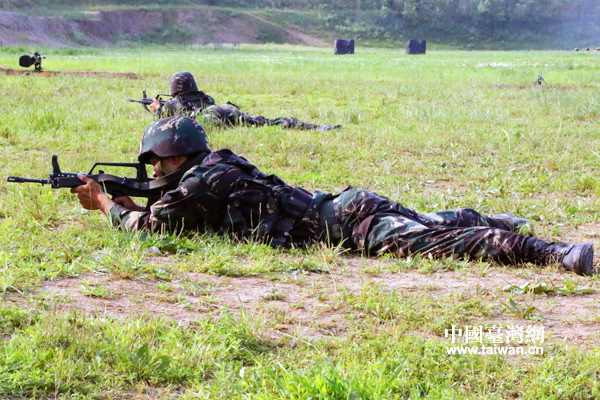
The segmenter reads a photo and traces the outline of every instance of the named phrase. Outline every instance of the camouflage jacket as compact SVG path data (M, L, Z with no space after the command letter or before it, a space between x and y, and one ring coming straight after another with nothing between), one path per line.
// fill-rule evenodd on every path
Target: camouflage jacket
M321 205L334 197L329 194L318 192L312 194L300 188L293 188L274 175L267 175L261 172L252 164L228 150L221 150L207 155L200 164L187 171L182 178L177 188L168 192L150 207L150 211L141 212L128 210L117 204L110 211L109 217L114 226L130 231L144 229L153 232L178 232L182 230L209 231L231 234L239 238L251 238L267 242L274 246L304 245L322 239L326 234L326 224L321 221L320 213Z
M210 96L200 91L201 92L184 93L166 101L163 107L157 109L155 115L156 119L179 115L184 116L192 116L192 113L196 113L208 106L216 104L215 103L214 99Z

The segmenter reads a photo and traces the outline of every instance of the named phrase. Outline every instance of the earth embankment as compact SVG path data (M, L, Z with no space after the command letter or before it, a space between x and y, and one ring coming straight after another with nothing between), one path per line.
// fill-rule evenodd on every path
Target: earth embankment
M125 41L137 42L190 43L259 43L270 42L315 45L326 45L321 40L296 29L279 25L252 14L228 11L207 9L172 9L167 11L149 10L119 10L87 12L79 18L54 16L39 17L12 12L0 12L0 41L2 45L39 45L55 47L87 46L109 46Z

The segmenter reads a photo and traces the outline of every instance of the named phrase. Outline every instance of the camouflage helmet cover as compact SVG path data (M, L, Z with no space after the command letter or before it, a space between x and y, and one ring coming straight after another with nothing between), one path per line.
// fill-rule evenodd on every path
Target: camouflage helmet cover
M175 96L182 93L194 92L198 92L198 88L194 78L192 74L186 71L182 71L176 73L172 75L171 80L171 95Z
M144 132L141 141L138 159L140 163L150 164L150 159L154 154L160 158L182 155L188 155L211 151L206 134L201 125L196 121L188 117L178 116L163 118L150 124Z

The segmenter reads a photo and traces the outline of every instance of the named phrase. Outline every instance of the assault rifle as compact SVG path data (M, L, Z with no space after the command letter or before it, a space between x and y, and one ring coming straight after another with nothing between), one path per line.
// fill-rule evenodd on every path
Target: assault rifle
M148 105L152 104L154 100L155 99L147 97L146 90L143 90L143 95L142 99L136 99L128 98L127 101L132 102L137 102L142 104L145 110L151 113L155 113L153 111L148 108ZM169 94L159 94L155 97L157 98L159 102L161 107L163 107L166 101L161 99L161 96L172 96Z
M171 185L178 183L185 172L195 165L200 164L205 154L185 161L177 171L157 179L149 178L146 171L146 166L141 163L118 163L98 162L94 164L86 176L99 183L104 188L105 192L115 197L126 196L148 198L148 206L160 198L164 192L170 189ZM8 182L17 183L38 183L44 185L48 184L54 189L77 187L86 184L77 177L77 173L62 172L58 163L57 155L52 155L52 162L53 171L47 179L35 179L11 176L7 177ZM136 178L123 177L107 174L100 169L96 174L94 170L99 166L104 166L136 168Z
M125 195L135 197L143 197L155 200L161 197L162 188L152 184L155 180L148 177L145 165L141 163L117 163L97 162L92 167L87 175L91 179L97 182L104 187L105 192L110 194L114 197L119 197ZM49 184L53 189L77 187L86 184L77 177L77 173L62 172L58 163L57 155L52 155L52 162L53 172L49 174L49 178L45 179L35 179L11 176L7 177L8 182L17 183L38 183L44 185ZM121 177L104 173L104 170L98 170L97 174L93 171L99 166L107 166L135 168L137 172L135 178Z

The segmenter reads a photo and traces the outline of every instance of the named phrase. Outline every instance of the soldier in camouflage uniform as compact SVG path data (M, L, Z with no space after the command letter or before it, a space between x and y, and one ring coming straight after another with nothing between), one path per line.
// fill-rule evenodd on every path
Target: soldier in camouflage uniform
M495 260L508 264L531 262L542 266L560 263L567 269L582 275L592 274L593 246L589 244L550 243L514 232L526 221L509 213L488 217L470 209L461 209L428 214L420 214L371 191L350 188L338 195L319 192L310 193L300 188L293 188L274 175L266 175L246 160L227 150L212 152L202 127L193 119L178 116L158 120L149 126L142 137L139 161L154 166L155 176L166 179L192 157L194 166L188 169L180 180L172 183L172 189L147 209L137 205L128 198L110 200L95 181L81 175L86 184L72 190L85 208L102 210L115 226L130 231L145 229L153 232L191 230L202 232L207 230L232 235L242 239L251 238L269 243L274 246L301 246L320 241L342 246L365 255L392 253L401 256L416 254L435 257L453 256Z
M160 103L156 98L150 106L154 111L157 119L164 117L179 115L194 117L197 112L215 104L214 99L203 92L199 90L193 77L189 72L178 72L171 77L171 94L173 98L169 100L161 107Z
M231 103L216 105L213 98L198 90L196 83L191 73L187 72L176 72L171 79L171 93L174 97L163 106L156 100L149 106L154 110L157 119L177 115L188 116L194 118L200 116L204 122L224 128L234 126L279 126L292 129L325 131L341 128L341 125L321 125L306 123L292 117L282 117L271 119L261 116L257 116L241 111L239 107Z

